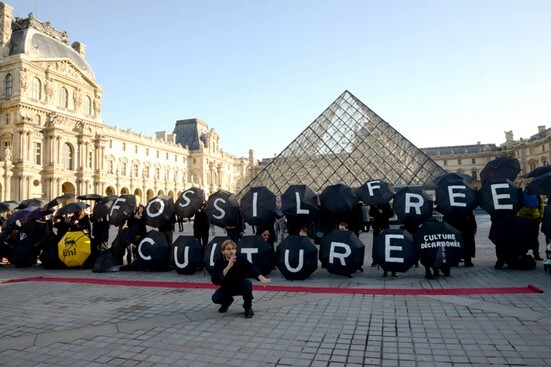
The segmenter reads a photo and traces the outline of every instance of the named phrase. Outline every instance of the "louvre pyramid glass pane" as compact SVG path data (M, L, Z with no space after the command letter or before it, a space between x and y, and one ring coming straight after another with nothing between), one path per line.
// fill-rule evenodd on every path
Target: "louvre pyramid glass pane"
M393 184L397 187L408 186L419 186L446 172L424 153L349 92L345 91L324 111L240 192L239 197L247 192L251 186L265 186L276 194L282 194L291 184L305 184L315 192L321 191L329 185L343 183L353 187L358 187L367 181L373 179L380 179Z

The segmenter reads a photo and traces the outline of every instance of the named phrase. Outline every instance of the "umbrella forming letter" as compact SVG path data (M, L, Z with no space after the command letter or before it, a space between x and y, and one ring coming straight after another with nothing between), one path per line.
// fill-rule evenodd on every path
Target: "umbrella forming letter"
M142 249L145 243L147 243L151 245L155 245L155 243L153 239L147 237L143 239L138 246L138 255L144 260L151 260L151 256L150 255L146 256L142 251Z
M405 213L411 213L411 208L414 208L417 215L421 215L421 209L424 203L424 199L421 195L413 193L406 193L405 196Z
M120 202L124 203L127 200L124 198L118 197L113 204L110 211L110 216L112 216L113 212L116 210L120 209L120 205L116 205Z
M158 216L161 215L165 208L165 204L161 199L157 198L156 199L152 199L149 203L146 208L146 212L150 218L153 218ZM158 211L154 213L151 212L151 210L152 204L156 204L154 203L159 203L160 206Z
M495 209L498 210L502 209L509 210L513 209L513 205L511 203L507 204L501 204L499 203L499 199L511 199L511 198L510 194L498 194L497 191L499 189L506 189L510 187L508 183L502 183L498 184L491 184L490 188L491 188L492 197L494 206Z
M182 264L179 260L178 253L178 247L174 246L173 251L173 257L175 265L179 268L182 269L187 267L189 263L189 246L185 246L184 248L183 255L184 261Z
M352 252L350 247L348 244L341 242L331 242L329 261L329 263L333 264L335 259L339 260L342 266L346 266L346 262L345 260ZM341 253L334 250L338 247L343 248L344 248L346 252L342 253Z
M368 187L369 196L374 196L374 189L379 189L381 188L380 185L377 185L381 182L378 180L374 180L376 181L370 181L366 183L367 189Z
M301 214L308 214L311 212L307 209L302 209L301 206L301 201L300 196L298 192L295 192L296 203L297 211L296 215Z
M190 205L191 201L187 196L186 194L193 194L196 192L192 190L187 190L181 194L181 196L184 200L185 201L183 205L181 202L177 204L182 207L186 207Z
M220 213L219 215L215 215L214 213L213 217L217 219L223 219L226 213L225 210L217 205L220 201L223 204L227 203L225 202L227 201L222 198L216 198L214 201L213 205Z
M290 266L289 259L290 250L286 248L285 253L285 257L284 259L285 265L288 271L292 273L296 273L300 271L303 267L304 263L304 250L302 249L299 250L299 257L298 255L299 261L297 267L294 268Z
M242 254L246 254L247 259L249 262L253 262L252 254L258 254L259 251L258 248L241 248L241 250L240 250Z
M466 186L462 185L452 185L448 186L448 192L451 206L460 207L465 207L468 205L464 202L457 201L454 199L459 198L466 198L466 194L454 191L455 190L466 190Z
M402 240L404 239L404 235L398 234L387 234L389 235L385 235L385 261L387 262L398 263L403 263L405 259L398 257L392 257L391 255L391 251L402 251L402 246L393 246L392 244L392 240L395 239Z

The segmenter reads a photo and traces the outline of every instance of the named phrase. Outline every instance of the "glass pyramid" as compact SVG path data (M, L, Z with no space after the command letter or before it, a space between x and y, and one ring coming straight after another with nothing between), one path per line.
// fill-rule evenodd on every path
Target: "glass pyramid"
M447 172L347 90L345 91L292 142L245 186L238 196L247 192L250 187L265 186L276 194L283 194L290 184L305 184L315 192L319 192L329 185L343 183L356 188L372 179L377 179L392 183L395 187L410 186L420 186L438 176Z

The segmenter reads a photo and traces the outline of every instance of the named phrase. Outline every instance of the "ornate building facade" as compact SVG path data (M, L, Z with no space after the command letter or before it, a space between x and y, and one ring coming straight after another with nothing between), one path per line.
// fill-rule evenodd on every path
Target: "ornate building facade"
M86 46L78 41L69 45L68 33L55 30L50 23L37 20L32 13L25 19L13 18L13 9L5 3L0 3L0 201L33 198L51 199L65 193L81 194L94 193L104 195L135 194L143 202L158 194L167 194L175 197L185 189L194 186L203 188L207 195L219 189L237 192L245 186L255 172L254 152L244 159L224 152L220 145L220 138L214 129L209 129L206 123L197 119L178 121L173 133L162 131L151 137L105 124L101 114L103 92L85 58Z
M542 125L538 127L537 133L526 139L522 139L515 140L512 131L505 131L505 142L499 146L492 144L482 144L455 146L423 148L422 150L443 168L449 172L458 172L470 175L474 178L476 187L481 185L479 174L488 162L500 156L505 156L516 157L519 161L521 167L521 171L516 181L523 186L528 181L524 176L529 172L534 169L551 163L551 130Z

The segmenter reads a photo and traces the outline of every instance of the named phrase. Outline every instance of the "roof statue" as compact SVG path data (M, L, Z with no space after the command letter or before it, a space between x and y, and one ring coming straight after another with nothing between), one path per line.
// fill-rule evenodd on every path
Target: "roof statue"
M241 192L239 196L251 187L265 186L277 194L282 194L291 184L305 184L317 193L330 185L341 183L357 188L370 179L379 179L393 184L397 187L408 186L420 186L438 176L447 172L347 90L345 91L255 177Z

